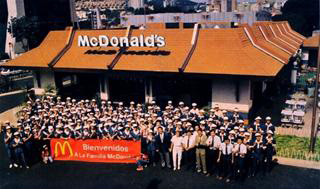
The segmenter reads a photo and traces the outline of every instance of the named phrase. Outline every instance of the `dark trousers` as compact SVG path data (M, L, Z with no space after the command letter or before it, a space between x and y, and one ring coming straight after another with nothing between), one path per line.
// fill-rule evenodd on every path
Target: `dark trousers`
M151 164L155 163L156 159L155 160L156 156L156 151L153 149L148 149L148 154L149 158L150 162L149 160L150 164Z
M207 162L208 172L211 174L215 174L217 172L218 166L217 160L219 152L218 150L209 149L207 152L208 156L207 154Z
M273 155L269 154L267 154L266 157L266 170L267 172L271 172L273 164L272 159L273 159Z
M251 176L255 176L258 172L263 171L264 171L264 156L262 155L255 155L252 159L253 163L252 161L252 169Z
M15 161L15 156L13 150L8 146L10 145L5 145L5 147L9 161L10 161L10 164L13 164Z
M183 160L183 162L187 167L188 171L190 169L194 169L195 167L195 150L193 149L189 149L188 151L184 151L182 156Z
M33 150L33 146L31 140L29 143L29 141L25 143L24 146L24 152L26 160L28 163L29 164L34 163L32 162L31 162L33 154L34 154Z
M234 160L233 171L233 177L234 179L238 178L242 179L244 177L245 173L245 168L246 158L244 157L236 156Z
M25 166L27 166L25 159L25 156L22 148L18 147L19 148L15 148L14 151L16 159L18 165L23 166L27 167Z
M230 178L231 174L232 166L232 159L231 154L229 155L223 155L222 153L221 157L220 162L219 176L227 178Z
M159 151L160 160L161 162L161 166L164 167L165 165L169 168L171 168L170 157L170 156L169 152L165 152Z

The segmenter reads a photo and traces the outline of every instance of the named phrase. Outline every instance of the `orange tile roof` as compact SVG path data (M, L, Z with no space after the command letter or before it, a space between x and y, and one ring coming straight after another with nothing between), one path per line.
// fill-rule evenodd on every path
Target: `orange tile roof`
M320 34L307 38L308 39L304 40L303 46L305 47L312 48L319 48L319 42Z
M48 63L53 60L64 47L66 44L68 36L68 32L66 31L51 31L46 37L42 43L38 47L33 49L14 59L4 64L1 65L3 66L20 67L31 67L48 68Z
M274 32L274 35L278 38L284 42L288 45L296 50L299 48L299 45L296 44L289 39L288 38L287 36L282 33L279 29L276 24L269 24L269 26L272 32Z
M261 22L258 22L253 24L253 25L259 27L259 28L263 33L268 40L282 48L292 55L296 52L297 49L290 46L286 43L275 36L273 32L271 30L268 24L268 23Z
M186 57L191 46L191 42L193 31L192 29L185 30L175 29L168 29L156 30L148 29L146 30L135 30L132 32L132 36L138 36L141 34L147 36L155 34L162 36L165 38L166 43L165 47L158 48L154 47L130 47L127 51L167 51L171 54L167 55L159 55L155 56L147 55L137 55L123 54L116 65L115 64L114 70L147 71L170 72L177 72L179 67L183 62Z
M291 56L287 53L281 49L276 46L272 44L267 41L266 40L263 35L259 28L256 26L252 26L251 28L248 24L244 25L244 24L240 27L246 28L255 43L256 44L262 48L276 57L282 60L287 64Z
M185 70L186 73L223 74L227 73L231 75L247 75L270 76L275 76L281 69L285 65L254 47L252 45L245 33L243 28L235 28L237 29L232 29L200 30L198 43L194 53L188 65Z
M198 42L184 73L220 74L229 75L268 76L275 76L284 65L273 57L258 49L253 46L243 28L231 28L226 29L199 29ZM193 33L193 29L148 29L146 30L132 30L132 36L138 36L142 34L146 36L154 34L164 36L166 44L165 47L158 48L154 47L129 47L125 53L121 55L119 59L113 68L114 70L135 71L164 72L177 72L184 62L190 50ZM74 36L71 46L55 64L53 69L84 69L107 70L107 66L114 60L119 49L118 47L78 47L78 36L82 35L95 36L102 35L122 37L126 35L127 31L123 29L121 30L76 30ZM50 32L40 46L5 64L13 66L40 67L48 68L48 63L52 61L61 51L66 45L70 32L65 31ZM254 35L259 44L274 54L284 59L289 57L283 53L261 39L261 35L255 34ZM164 52L169 54L162 54L150 55L150 52ZM257 34L257 31L252 32Z
M272 25L275 25L279 30L286 38L287 39L289 40L291 44L298 46L296 47L300 47L300 46L302 43L299 38L299 41L295 38L290 35L285 29L282 25L281 23L275 23Z
M56 64L53 68L65 68L94 69L107 69L107 65L109 65L115 57L116 55L115 53L111 54L103 54L112 51L118 52L119 48L111 47L78 47L78 36L80 35L97 36L101 35L114 36L121 37L126 36L126 30L122 30L80 30L76 31L71 47L65 54ZM97 50L97 53L93 54L88 53L89 51L93 51Z
M288 37L289 37L293 40L299 43L300 45L303 41L303 40L296 36L292 33L290 31L287 25L289 25L287 21L278 21L280 22L275 22L282 30L283 31L285 32Z

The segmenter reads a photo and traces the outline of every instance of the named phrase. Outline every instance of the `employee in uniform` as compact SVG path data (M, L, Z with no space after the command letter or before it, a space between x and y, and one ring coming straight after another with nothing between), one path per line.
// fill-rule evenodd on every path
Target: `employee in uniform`
M9 168L12 168L14 165L14 167L18 167L19 166L15 163L15 159L13 150L11 146L12 141L14 137L12 131L12 129L8 124L5 129L4 138L5 150L6 148L7 155L9 159L10 163Z
M192 130L190 129L188 129L186 135L183 140L184 149L183 156L184 164L186 164L188 169L192 168L193 170L195 167L195 153L194 149L195 143L195 138L192 134Z
M24 145L24 151L26 156L27 162L30 164L31 163L33 147L33 134L29 131L32 129L28 126L27 126L22 133L22 138Z
M182 156L183 146L183 138L184 137L180 136L180 131L178 130L176 130L175 134L171 139L171 146L170 151L172 151L173 161L173 170L180 170Z
M20 168L24 167L28 169L29 168L26 163L25 158L25 156L23 150L23 142L20 136L20 134L19 132L15 132L14 135L14 137L11 143L11 146L14 152L16 159L17 163L20 167Z
M234 178L240 177L238 178L242 179L244 178L245 168L245 160L247 152L247 147L244 143L243 145L243 141L240 137L239 139L238 137L237 144L234 145L233 153L234 157L234 175L233 173Z
M212 176L214 174L215 170L218 166L217 165L217 161L219 153L219 150L221 143L220 137L216 136L215 130L211 130L210 133L210 135L207 140L208 152L208 156L207 154L208 160L207 158L208 166L208 177L211 173Z
M219 175L218 179L221 180L224 178L226 178L226 183L230 182L231 172L232 165L233 163L233 159L232 152L233 146L230 142L230 139L228 138L227 137L223 143L221 143L220 148L219 156L217 161L220 165L220 168Z
M268 172L270 172L272 168L272 163L273 157L276 153L276 142L274 138L273 137L273 133L270 129L268 132L267 130L266 145L266 168Z
M196 156L197 168L197 172L200 173L202 168L203 173L206 174L207 174L206 157L206 146L207 148L206 140L207 142L207 137L200 127L198 131L197 130L197 135L195 138Z
M255 135L256 137L255 141L251 144L253 159L252 157L253 164L252 162L253 169L251 175L253 178L258 172L263 170L263 165L265 144L260 133L256 133Z

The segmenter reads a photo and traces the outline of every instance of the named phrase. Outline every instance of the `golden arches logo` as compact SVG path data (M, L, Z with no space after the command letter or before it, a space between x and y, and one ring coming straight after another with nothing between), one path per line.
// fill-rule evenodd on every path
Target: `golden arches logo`
M69 153L69 157L72 157L73 155L73 151L69 142L68 141L64 141L62 145L61 142L57 142L55 145L54 151L55 155L55 157L58 157L58 147L60 148L61 154L61 155L65 155L66 153L66 149L68 146Z

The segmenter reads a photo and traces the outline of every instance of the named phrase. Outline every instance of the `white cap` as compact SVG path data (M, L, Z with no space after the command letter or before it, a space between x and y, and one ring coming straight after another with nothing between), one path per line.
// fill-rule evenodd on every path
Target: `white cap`
M172 104L172 103L171 99L169 102L168 100L168 104Z
M231 134L235 134L235 132L236 131L232 130L228 133Z
M270 130L268 130L267 132L268 134L272 134L274 133Z
M192 103L193 108L194 107L198 105L196 103Z
M261 136L261 134L260 133L256 133L255 136Z
M223 119L224 121L228 121L230 119L228 117L224 117Z
M184 102L180 101L182 102L179 102L179 105L184 105Z
M256 120L261 120L261 117L259 116L254 119Z
M269 117L266 117L266 120L271 120L271 117L267 116Z

